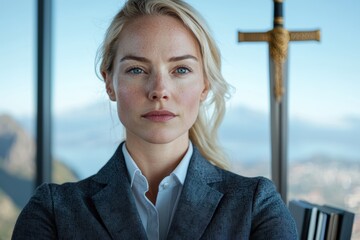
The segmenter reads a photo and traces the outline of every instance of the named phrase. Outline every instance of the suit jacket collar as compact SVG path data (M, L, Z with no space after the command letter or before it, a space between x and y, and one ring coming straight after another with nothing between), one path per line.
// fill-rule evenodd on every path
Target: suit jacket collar
M215 167L203 158L195 146L191 158L187 174L183 188L168 235L168 239L199 239L205 230L211 220L223 194L210 186L210 183L218 182L222 180L221 171ZM122 152L122 143L107 164L94 176L93 180L101 184L104 184L104 188L92 196L95 207L106 228L114 240L126 237L130 237L133 239L146 239L146 233L141 222L131 190L130 185L130 181Z
M168 239L200 239L211 220L223 195L223 194L210 186L211 183L222 181L222 175L220 170L204 159L196 147L194 147L194 152L189 165L188 171L184 185L178 204L168 235Z
M96 174L93 180L97 182L105 185L103 189L91 197L96 209L106 228L113 239L123 239L124 237L130 239L146 239L146 233L141 222L131 190L129 177L122 152L122 143L107 164Z

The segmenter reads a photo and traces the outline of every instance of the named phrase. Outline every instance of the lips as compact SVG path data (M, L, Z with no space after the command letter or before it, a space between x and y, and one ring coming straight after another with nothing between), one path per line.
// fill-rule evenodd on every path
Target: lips
M142 117L151 121L158 122L166 122L176 117L176 114L173 113L169 111L163 110L157 110L155 111L151 111L143 115L142 116Z

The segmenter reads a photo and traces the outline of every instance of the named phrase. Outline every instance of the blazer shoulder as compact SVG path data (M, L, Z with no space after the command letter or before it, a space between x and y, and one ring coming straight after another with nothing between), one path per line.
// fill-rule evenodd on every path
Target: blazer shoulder
M62 184L58 184L52 183L46 184L54 197L61 197L68 198L81 197L92 196L101 190L106 186L110 184L111 185L117 184L125 181L128 179L127 175L127 171L122 156L121 147L119 147L116 152L112 157L97 173L82 180L75 182L67 182Z
M55 227L54 211L51 190L49 184L43 184L37 188L34 195L31 198L27 204L23 209L20 214L15 225L12 236L12 239L23 239L26 235L28 239L39 239L39 233L41 232L42 239L55 239L57 234L56 225Z
M85 179L75 182L66 182L61 184L51 183L47 183L40 186L36 191L35 196L46 198L45 196L46 194L50 198L53 203L57 205L57 204L61 203L63 204L67 202L72 203L75 201L87 198L92 196L98 192L103 189L106 184L99 183L94 180L94 175Z
M278 193L274 184L270 179L263 177L246 177L232 173L227 171L223 171L224 180L224 184L226 187L228 195L242 200L241 203L244 206L248 206L251 210L251 239L263 239L264 236L272 236L268 239L297 239L296 225L286 205L281 198L280 194Z
M228 191L233 192L244 192L245 189L248 194L250 193L250 192L254 194L260 189L262 190L260 191L274 191L275 187L272 181L267 178L261 176L253 177L248 177L216 167L222 176L222 184L226 187Z

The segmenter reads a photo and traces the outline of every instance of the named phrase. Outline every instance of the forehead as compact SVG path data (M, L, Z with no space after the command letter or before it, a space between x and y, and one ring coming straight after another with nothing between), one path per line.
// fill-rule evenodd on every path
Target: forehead
M179 20L174 17L161 15L153 15L149 16L144 16L138 17L126 23L120 33L118 41L118 50L123 51L138 49L139 51L147 49L160 49L164 51L171 52L184 51L184 50L198 54L200 53L198 42L191 31Z
M149 29L153 33L160 32L168 32L173 34L178 33L184 33L192 35L192 32L185 26L183 22L176 18L171 16L163 15L143 15L127 21L124 26L121 32L126 32L129 34L140 34L144 33L148 34Z

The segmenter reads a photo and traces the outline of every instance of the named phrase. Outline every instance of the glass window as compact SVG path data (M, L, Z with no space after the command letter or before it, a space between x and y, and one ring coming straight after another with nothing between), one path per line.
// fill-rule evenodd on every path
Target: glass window
M237 31L265 31L273 24L268 20L272 17L271 8L271 1L243 1L230 0L223 4L218 1L194 0L189 0L188 2L200 12L208 23L222 55L222 69L225 79L234 87L231 98L228 102L228 106L224 121L220 129L219 135L221 143L227 152L231 163L231 170L242 175L249 176L263 176L270 177L271 173L270 118L268 67L268 47L266 43L237 43Z
M106 29L115 13L122 6L124 1L113 0L108 2L98 1L92 1L90 5L86 0L65 1L58 0L54 2L54 45L53 100L54 104L53 129L53 150L54 158L60 161L55 164L61 164L62 171L66 171L66 175L60 172L54 172L54 177L56 182L72 181L76 179L81 179L96 173L107 161L111 157L122 138L122 128L119 123L117 115L106 94L104 84L95 74L95 65L96 52L101 43Z
M34 1L24 0L18 0L10 1L0 0L0 29L1 33L0 58L1 71L0 72L0 189L0 239L10 239L14 225L20 211L29 199L34 187L34 181L35 167L34 162L36 144L35 143L35 100L34 71L35 67L34 62L35 58L34 43L35 37L34 33L35 5Z
M320 45L314 42L292 43L290 49L290 90L289 113L290 117L289 142L289 199L302 199L319 204L328 204L349 210L356 213L352 239L360 239L360 150L360 107L360 84L358 75L360 48L357 39L360 35L360 30L358 26L360 22L359 12L360 6L359 2L345 3L307 0L299 2L293 1L286 1L286 13L288 25L298 29L311 29L318 26L321 30L322 37ZM340 16L334 19L334 15Z

